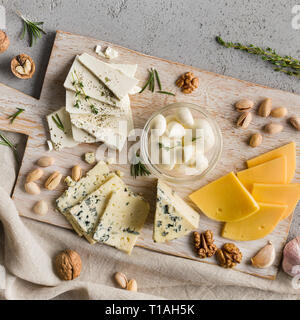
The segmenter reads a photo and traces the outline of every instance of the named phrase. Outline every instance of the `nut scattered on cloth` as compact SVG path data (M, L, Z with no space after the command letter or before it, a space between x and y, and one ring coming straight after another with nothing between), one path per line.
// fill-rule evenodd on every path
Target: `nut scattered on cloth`
M204 258L213 256L216 252L217 251L217 247L214 243L213 237L213 233L210 229L200 234L198 232L194 232L194 246L197 254L198 254L200 258Z
M77 252L69 249L67 249L58 254L55 259L55 268L58 276L63 280L72 280L76 278L80 275L82 266L81 258Z
M227 243L223 245L222 249L218 249L217 252L217 258L220 265L221 266L225 268L232 268L242 261L242 254L238 247L235 244L231 243Z

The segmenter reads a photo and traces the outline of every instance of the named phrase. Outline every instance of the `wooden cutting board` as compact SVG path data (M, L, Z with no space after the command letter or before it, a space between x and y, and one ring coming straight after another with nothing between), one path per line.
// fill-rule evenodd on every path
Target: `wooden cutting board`
M33 196L24 192L25 175L35 167L36 162L41 156L50 155L56 158L55 165L45 169L45 177L40 181L41 186L49 174L57 170L68 176L74 164L79 164L86 170L91 168L81 159L85 152L96 150L97 145L82 144L74 148L61 151L47 152L46 141L49 137L45 116L64 105L65 98L64 81L75 55L85 52L95 55L94 48L98 43L104 47L109 45L119 52L119 56L113 63L138 64L137 78L142 86L148 75L147 69L152 67L158 69L164 90L176 92L176 97L159 94L153 94L147 90L142 94L131 95L131 104L136 128L143 128L146 121L153 112L170 103L177 101L196 103L216 119L223 133L224 147L221 159L215 169L205 178L187 186L173 185L174 189L184 198L193 191L231 171L245 168L245 160L253 157L294 140L300 145L299 134L286 123L286 119L276 121L284 124L284 132L274 136L264 136L263 145L253 149L248 146L247 142L251 133L261 131L263 125L271 120L255 116L253 122L247 130L236 129L235 123L238 115L233 106L236 101L242 98L249 98L257 103L265 97L273 98L273 106L286 106L291 114L300 116L300 95L269 88L205 71L189 66L146 55L107 42L59 31L56 36L44 82L40 101L0 83L0 129L21 133L29 136L22 164L13 194L13 198L21 216L29 218L65 228L71 228L63 216L55 210L55 200L63 191L65 187L63 183L55 192L42 189L41 195ZM243 261L235 270L270 279L275 279L292 218L291 217L279 223L273 233L264 239L248 242L235 242L244 255ZM136 245L155 251L207 263L216 264L215 257L203 260L197 258L193 250L192 240L189 236L163 244L157 244L152 241L153 216L155 196L154 178L150 177L134 179L130 176L129 165L113 165L111 169L120 169L125 173L124 180L133 190L143 193L152 205L152 211ZM267 269L254 269L250 264L250 259L269 239L275 244L277 256L274 265ZM189 95L184 95L173 85L177 77L187 71L192 71L199 77L200 87ZM219 235L223 224L210 220L202 214L198 231L213 230L216 240L218 247L228 241ZM47 200L51 207L46 216L38 216L32 213L32 208L35 202L42 199ZM13 114L18 106L27 110L11 125L7 119L8 115ZM295 181L299 181L300 166L298 161ZM297 157L299 157L299 148L297 148Z

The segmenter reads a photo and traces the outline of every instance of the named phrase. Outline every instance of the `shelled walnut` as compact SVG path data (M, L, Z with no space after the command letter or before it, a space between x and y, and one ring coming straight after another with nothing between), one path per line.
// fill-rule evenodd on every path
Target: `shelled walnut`
M11 70L13 74L17 77L21 79L28 79L32 78L32 77L35 72L35 64L31 57L25 54L20 54L12 59L11 64Z
M217 249L216 245L214 243L213 236L213 232L210 230L206 230L206 231L200 234L198 232L194 232L194 245L196 252L199 256L200 258L204 258L213 256L216 253Z
M225 268L232 268L242 261L242 254L238 247L236 247L236 245L232 243L225 243L222 248L217 250L217 258L219 262L220 266L224 267Z
M181 87L181 91L186 94L189 94L197 88L198 88L199 84L199 79L191 72L187 72L182 75L177 79L176 84L180 89Z

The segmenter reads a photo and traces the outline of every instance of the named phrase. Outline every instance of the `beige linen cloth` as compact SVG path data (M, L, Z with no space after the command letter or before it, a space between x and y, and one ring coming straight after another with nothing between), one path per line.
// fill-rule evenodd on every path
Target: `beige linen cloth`
M273 281L258 278L230 270L226 270L219 267L162 254L136 247L130 257L125 254L105 245L90 245L73 232L28 219L19 217L18 213L13 202L9 196L15 177L14 158L9 148L0 145L0 217L2 227L0 223L0 299L147 299L300 299L300 289L292 289L291 278L280 271L277 280ZM67 248L72 248L80 254L83 264L82 273L78 279L71 281L61 281L55 274L52 263L55 255L60 251ZM139 287L137 293L130 292L116 287L112 275L117 271L123 272L130 278L136 278Z

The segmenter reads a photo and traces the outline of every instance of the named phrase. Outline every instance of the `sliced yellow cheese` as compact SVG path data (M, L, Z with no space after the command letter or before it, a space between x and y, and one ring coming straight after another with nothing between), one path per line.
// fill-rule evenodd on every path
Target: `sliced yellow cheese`
M274 159L282 156L286 156L287 162L287 183L291 182L294 176L296 167L296 146L295 142L292 142L288 144L261 155L252 159L248 160L247 163L248 168L256 166L263 163Z
M203 187L189 196L192 201L198 206L205 215L214 220L227 222L243 220L258 211L259 207L255 200L238 179L233 172L232 172Z
M251 191L253 183L266 183L283 184L287 183L287 164L286 155L263 163L245 170L236 173L239 179L248 190Z
M253 185L252 194L256 201L276 204L287 205L288 207L285 213L282 218L283 220L290 215L294 210L300 197L300 184L298 183L281 185L277 184L258 184L254 183Z
M225 238L238 241L248 241L260 239L264 237L273 231L281 219L287 209L288 205L279 205L275 204L259 203L260 209L256 213L252 215L248 218L238 222L230 222L225 224L221 235Z

